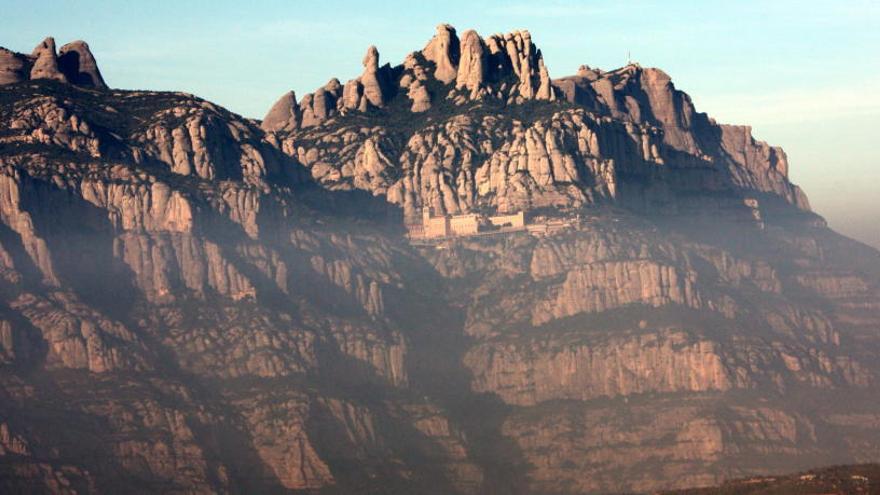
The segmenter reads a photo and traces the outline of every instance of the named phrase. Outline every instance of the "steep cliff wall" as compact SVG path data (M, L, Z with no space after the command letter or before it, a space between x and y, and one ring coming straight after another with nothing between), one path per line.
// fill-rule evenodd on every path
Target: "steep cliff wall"
M617 204L645 212L678 214L717 206L717 195L745 198L764 193L809 211L805 195L788 178L788 162L783 150L753 139L749 127L720 125L696 110L688 95L676 89L663 71L632 65L608 72L583 67L575 76L551 81L539 50L526 30L483 38L471 30L459 38L453 27L442 24L424 50L410 54L401 66L376 68L379 99L367 106L359 102L362 81L373 69L344 86L353 90L350 103L335 79L298 103L292 93L285 94L268 113L262 127L278 138L284 151L304 164L319 183L333 190L363 189L403 208L405 215L415 218L425 205L442 214L487 210L508 211L546 207L577 208L586 205ZM690 204L680 202L682 195L698 199Z
M552 80L528 32L483 37L442 25L429 43L398 66L380 65L378 49L368 49L360 76L343 84L334 79L301 100L285 94L260 124L187 94L107 89L84 43L56 50L47 39L31 57L0 50L0 292L0 492L97 493L568 493L650 490L715 483L727 477L796 469L810 465L880 459L880 411L876 403L880 317L878 252L830 232L789 179L785 153L753 139L747 128L718 125L703 114L659 70L630 66L610 73L585 68L571 78ZM526 210L529 217L580 218L564 229L535 236L522 231L413 246L402 236L401 222L429 205L436 214Z

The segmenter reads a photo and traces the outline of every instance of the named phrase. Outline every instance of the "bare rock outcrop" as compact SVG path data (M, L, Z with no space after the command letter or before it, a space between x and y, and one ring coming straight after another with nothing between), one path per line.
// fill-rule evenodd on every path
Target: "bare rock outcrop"
M523 31L481 39L473 30L463 35L457 57L452 57L452 31L442 25L426 51L410 53L402 65L384 74L397 74L399 87L409 99L411 112L430 114L439 100L431 81L441 66L443 78L456 69L455 87L445 96L458 106L487 97L514 106L532 100L555 100L559 93L584 113L547 106L547 114L530 120L535 129L522 129L515 118L512 130L494 138L491 127L505 118L466 124L472 129L486 128L471 142L473 130L446 134L431 120L413 130L405 143L376 140L378 129L336 127L289 134L283 147L311 169L314 179L334 188L364 188L404 207L406 217L416 216L423 206L450 213L465 212L487 205L500 211L547 206L594 204L609 200L635 208L679 214L683 211L721 211L760 224L760 208L752 198L729 198L728 190L744 196L754 191L773 194L803 209L810 208L802 192L788 180L786 156L780 150L754 140L746 128L720 125L696 111L688 96L675 88L664 72L632 65L609 73L584 67L576 76L553 82L528 32ZM395 182L386 180L357 181L360 165L353 161L357 148L349 142L372 140L391 155L400 156ZM347 83L342 100L344 108L362 110L380 100L365 98L363 78ZM461 127L465 120L458 114L442 125ZM692 203L673 196L679 191L694 199ZM381 92L383 105L390 93ZM573 129L567 121L586 129ZM345 136L344 142L330 135ZM714 170L710 178L705 169Z
M593 346L572 344L553 350L553 344L534 342L529 350L510 345L487 345L476 348L466 358L466 364L477 373L473 385L476 389L496 392L508 403L531 405L547 400L560 399L588 400L597 398L636 394L651 391L677 392L723 391L734 387L745 388L749 386L748 375L737 368L745 363L730 363L720 352L721 346L711 341L694 339L683 333L668 331L634 337L619 337ZM532 377L526 383L510 381L515 376Z
M18 348L16 336L9 321L4 320L0 320L0 365L7 365L13 363L16 359L18 353L20 353Z
M297 129L301 125L302 119L302 115L294 91L289 91L279 98L262 120L261 127L267 131L289 131Z
M35 227L35 221L31 213L22 207L22 195L28 195L27 191L31 184L26 175L16 174L12 170L0 176L0 221L13 232L19 236L21 245L35 267L41 274L42 282L48 285L55 286L60 284L46 239L40 236Z
M631 261L617 262L606 262L584 265L568 272L564 281L558 289L549 295L549 299L539 302L534 308L531 321L537 325L556 319L586 312L603 312L620 306L638 303L656 307L671 304L678 304L691 307L701 307L702 301L693 284L695 273L681 273L672 267L649 261Z
M343 88L339 81L334 78L329 81L324 87L318 89L312 94L307 94L301 101L300 106L302 117L302 126L306 127L318 125L328 119L337 112L338 103L342 95Z
M317 453L305 430L305 422L308 416L308 398L301 396L289 397L279 403L268 396L257 396L236 404L241 408L253 434L253 445L259 456L278 478L281 485L288 489L298 490L317 489L334 483L330 469Z
M742 343L719 341L671 329L658 329L649 333L633 334L622 333L587 344L570 337L532 341L528 343L488 342L474 348L465 358L465 362L474 373L473 387L478 390L494 392L511 404L534 405L544 401L563 399L591 400L603 397L625 396L660 391L669 393L723 391L734 389L753 389L768 385L778 387L781 393L787 385L802 383L819 388L830 388L834 386L865 385L867 376L864 369L843 357L835 359L817 348L803 349L778 342L771 348L758 354L745 348L738 348ZM757 360L766 364L761 369L753 366ZM783 366L771 366L775 362Z
M4 48L0 47L0 85L20 82L28 79L29 75L28 67L29 63L28 59L24 55L16 53Z
M508 70L519 80L515 91L509 95L508 101L522 101L534 99L545 100L551 100L555 98L555 92L550 85L549 76L543 63L543 58L541 53L532 42L530 33L526 31L518 31L504 35L492 35L486 41L493 64L492 68L496 78L501 79Z
M411 109L411 112L418 113L427 111L431 106L431 99L430 94L425 86L419 82L414 82L409 87L407 95L413 102Z
M94 373L103 373L121 370L139 370L150 369L145 357L144 346L132 332L120 324L95 313L89 308L65 294L56 294L52 300L44 299L31 295L22 295L9 305L12 309L21 313L35 327L41 331L43 339L48 343L47 367L55 368L86 369Z
M363 97L367 103L375 107L380 107L384 106L386 99L383 77L380 73L379 62L379 53L375 46L370 46L363 60L364 71L361 76L360 82L363 86ZM359 108L364 108L364 103L359 103Z
M55 41L53 37L48 37L35 47L30 57L34 60L30 75L30 79L52 79L64 82L68 82L68 78L59 70Z
M552 83L540 52L531 41L528 31L519 31L505 35L494 35L484 41L474 30L466 31L461 42L452 26L442 24L437 26L436 33L422 50L410 53L400 66L379 66L378 49L370 46L363 60L364 71L358 78L350 80L342 87L337 83L332 87L326 86L312 95L307 95L300 104L302 115L302 128L325 122L334 111L365 111L369 108L384 108L397 94L395 88L405 89L400 93L412 101L410 110L414 113L427 112L439 98L448 97L460 106L487 96L512 104L518 104L530 100L555 100L557 90ZM309 116L308 108L314 106L313 117ZM452 91L437 88L453 85ZM294 132L297 126L291 126L286 132ZM510 84L511 79L517 80L516 84Z
M528 30L481 38L475 31L466 31L460 41L453 27L441 25L423 50L409 54L401 66L379 68L378 53L372 46L364 59L364 73L341 88L325 88L323 105L305 99L301 105L303 116L315 105L314 118L302 118L316 129L289 130L281 135L282 148L308 166L316 180L335 189L365 188L403 207L408 218L425 207L456 214L487 205L500 211L566 204L578 206L610 200L631 207L679 215L682 211L717 210L760 223L760 209L750 196L754 192L771 194L808 211L806 196L787 178L788 166L784 152L752 138L749 128L721 125L696 110L689 96L675 88L666 72L633 64L609 72L582 66L577 75L553 81L543 59ZM498 139L486 131L478 140L466 143L437 131L432 112L444 98L456 105L480 105L484 98L513 108L533 100L552 102L562 97L583 112L590 132L578 137L578 152L568 128L550 137L517 128ZM337 110L351 111L385 107L398 97L405 97L411 112L426 116L402 127L412 130L405 139L387 143L375 139L383 130L335 123L321 132L332 111L326 101L335 101ZM404 178L393 183L386 180L354 181L362 174L353 160L358 146L349 145L355 139L362 147L368 139L376 141L387 154L402 157L393 176ZM528 124L535 125L551 116L555 127L573 114L549 102ZM411 149L432 132L443 149ZM498 144L512 136L523 139L524 153ZM461 115L442 116L447 125L461 123ZM490 124L484 116L483 128L506 120L502 118ZM405 118L390 112L393 121ZM693 200L682 201L680 191ZM579 143L586 138L589 149ZM516 155L511 167L510 152Z
M430 109L432 105L432 97L426 86L429 80L429 68L427 67L423 58L414 52L408 55L404 61L403 66L403 74L400 79L399 84L400 88L407 90L407 97L412 101L411 112L418 113L424 112Z
M700 486L717 483L721 478L714 469L729 455L763 456L767 455L784 456L789 454L791 441L821 449L816 423L800 415L788 413L779 405L759 407L750 403L731 405L715 416L707 409L709 404L698 399L685 401L667 399L650 406L616 403L594 408L562 407L533 422L524 414L505 424L505 431L516 438L526 457L540 466L530 478L530 489L537 493L570 490L574 492L615 492L623 490L650 491L656 486L655 478L665 479L664 488ZM745 462L740 469L742 474L761 472L758 462ZM628 467L610 467L603 462L610 459L615 465L627 458ZM763 425L775 424L774 428L762 431ZM577 457L571 464L565 461ZM737 431L735 438L729 435Z
M663 130L663 145L657 149L664 160L671 160L676 153L684 153L691 167L701 164L729 164L729 182L735 187L772 193L805 210L809 210L809 203L799 188L788 181L788 167L785 153L751 137L751 129L746 126L719 125L706 115L697 111L688 95L675 88L669 75L659 69L631 64L618 70L607 72L583 67L578 75L554 81L553 85L561 90L568 101L591 108L607 115L640 124L649 124Z
M433 77L444 84L448 84L456 80L459 62L460 51L459 40L455 28L447 24L441 24L437 26L435 35L428 43L421 52L425 59L433 63L434 65Z
M133 135L132 139L139 143L138 157L142 160L151 159L164 163L173 172L180 175L193 175L207 179L243 179L247 183L257 185L263 183L271 177L287 176L292 180L297 181L298 169L282 166L287 158L265 140L260 129L251 122L241 120L227 121L227 115L211 104L187 102L181 105L165 109L151 116L144 129ZM293 98L293 94L279 102L279 112L298 116L298 110L284 110Z
M376 49L368 51L363 75L343 86L334 79L299 101L289 92L261 124L186 93L106 90L78 86L77 77L100 78L89 62L66 74L71 84L37 80L4 88L0 125L0 492L17 492L356 493L524 493L646 492L718 482L721 474L739 476L854 458L880 460L880 410L875 399L880 367L880 273L877 251L830 232L789 179L785 153L754 139L747 127L718 125L698 112L663 72L633 66L609 72L585 68L570 78L551 82L539 51L525 31L485 38L442 25L425 50L410 53L399 67L380 66ZM426 206L433 215L484 214L480 234L436 241L405 238L402 224L419 222ZM34 58L0 52L4 81L27 82ZM497 212L524 213L526 227L494 229L489 218Z
M363 72L359 78L350 80L343 86L341 105L342 109L365 111L371 107L384 107L388 95L389 87L386 74L388 66L379 68L379 53L375 46L370 46L365 55L362 62L364 68Z
M58 58L58 64L60 71L66 75L68 81L73 84L85 87L107 88L99 69L96 61L87 43L78 39L61 47Z
M15 83L30 80L48 79L72 84L83 87L106 89L107 85L103 79L94 56L86 42L79 40L71 42L61 47L60 51L56 52L56 46L54 38L48 37L35 47L31 54L22 54L0 47L0 85Z
M656 135L647 129L617 127L594 119L586 112L576 110L557 113L548 119L539 119L528 125L514 119L509 130L499 130L500 115L488 115L478 120L465 115L456 116L445 122L430 126L413 133L402 147L367 129L342 128L332 136L322 137L319 129L284 143L310 169L313 177L321 183L331 187L365 189L374 194L384 194L389 202L402 206L407 217L418 217L423 206L429 206L438 212L465 212L482 205L505 211L545 206L573 206L614 199L617 194L617 163L626 164L631 168L625 172L641 173L642 167L656 161ZM383 156L398 155L397 166Z
M470 99L477 99L485 90L484 85L486 81L487 68L487 59L486 48L482 39L474 30L468 30L463 34L461 42L461 53L460 62L456 78L456 88L468 90Z

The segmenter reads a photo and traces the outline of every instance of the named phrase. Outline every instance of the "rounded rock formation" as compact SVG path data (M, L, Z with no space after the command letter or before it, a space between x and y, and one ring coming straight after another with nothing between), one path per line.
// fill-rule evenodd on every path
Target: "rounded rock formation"
M456 82L456 88L459 89L465 88L469 90L471 98L476 98L481 90L486 78L486 50L483 41L474 30L468 30L462 35L461 50L461 57Z
M19 53L0 47L0 85L9 84L31 80L48 79L70 83L78 86L105 89L107 86L101 74L96 61L87 43L79 40L64 45L57 54L54 37L47 37L38 45L34 49L30 55Z
M0 85L15 83L27 80L27 59L21 55L4 48L0 48Z
M454 28L447 24L441 24L437 26L435 35L429 42L422 51L424 57L435 64L434 77L445 84L448 84L456 80L460 48L459 41Z
M262 129L268 131L293 130L299 127L301 120L301 115L299 106L297 105L295 93L293 91L289 91L280 98L276 102L265 116L261 125Z
M36 46L31 56L35 59L30 75L30 79L52 79L64 82L68 82L67 77L59 70L56 49L55 41L53 37L48 37L38 45Z
M368 103L376 107L380 107L384 106L385 100L384 92L379 70L379 53L376 47L371 45L368 49L363 61L364 71L361 77L361 83L363 86L363 95Z
M80 40L65 44L60 50L57 62L60 70L67 78L69 82L80 86L102 88L107 88L93 55L87 43Z

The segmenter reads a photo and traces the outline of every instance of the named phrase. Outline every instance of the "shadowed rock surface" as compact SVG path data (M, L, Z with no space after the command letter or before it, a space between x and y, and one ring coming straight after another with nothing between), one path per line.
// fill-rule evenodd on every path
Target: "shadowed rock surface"
M66 74L69 81L74 84L87 87L107 88L94 57L89 48L88 44L83 41L74 41L61 47L58 58L59 69L62 73Z
M0 46L0 85L15 83L33 79L51 79L84 87L99 88L107 88L94 57L87 43L80 40L74 41L65 45L56 54L56 46L54 38L48 37L36 46L30 55L13 52Z
M260 123L188 94L107 89L84 42L61 52L80 54L75 74L55 58L54 42L42 44L33 57L0 51L0 209L0 493L591 493L644 491L714 485L726 479L880 459L880 406L877 402L880 344L880 253L832 232L789 178L785 152L753 138L748 127L720 125L698 111L663 71L633 65L607 72L584 67L574 76L552 81L528 32L482 37L442 25L429 43L397 66L379 65L378 49L369 47L361 76L342 85L336 78L298 102L292 91L282 96ZM436 214L526 212L530 222L562 222L567 227L535 236L524 231L412 245L404 236L403 222L418 219L426 206Z
M880 482L880 466L873 464L841 466L812 470L792 475L770 476L759 476L731 481L716 487L668 492L667 495L744 495L751 494L774 495L845 495L877 493Z

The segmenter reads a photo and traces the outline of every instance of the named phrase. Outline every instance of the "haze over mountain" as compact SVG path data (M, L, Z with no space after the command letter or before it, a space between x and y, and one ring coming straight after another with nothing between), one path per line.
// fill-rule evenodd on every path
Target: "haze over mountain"
M628 50L641 65L664 68L695 100L698 107L723 122L752 125L756 137L784 147L794 163L793 179L809 191L814 206L841 232L880 248L880 214L874 190L880 181L880 169L872 129L880 114L880 43L880 5L870 0L765 2L754 0L700 6L679 0L608 3L556 1L534 2L478 2L457 0L427 5L391 0L367 7L349 0L333 0L331 9L312 2L294 4L276 0L249 5L223 0L211 3L209 12L200 3L156 2L132 5L96 0L79 1L76 8L17 0L2 2L15 14L5 23L3 45L19 51L30 51L34 42L51 33L60 39L86 38L99 56L106 76L119 88L145 88L192 92L248 117L260 118L278 95L291 88L301 95L325 83L329 73L346 80L359 74L364 47L374 43L388 60L399 61L440 21L492 33L525 27L538 39L552 74L572 74L582 64L609 69L626 64Z
M609 71L583 66L564 78L552 72L530 31L488 34L441 24L401 60L389 61L376 46L362 46L353 78L327 77L309 92L281 91L259 121L186 93L116 89L85 43L44 40L30 53L0 53L0 491L63 493L579 493L642 491L712 485L725 479L880 459L880 252L832 231L791 178L786 151L754 138L749 127L719 123L700 111L664 70L631 64ZM430 221L439 217L452 235L430 237ZM462 233L449 226L463 219L479 223L480 231ZM523 212L527 225L490 222Z

